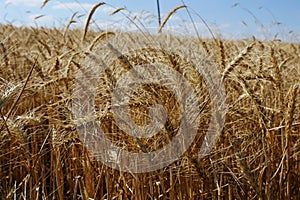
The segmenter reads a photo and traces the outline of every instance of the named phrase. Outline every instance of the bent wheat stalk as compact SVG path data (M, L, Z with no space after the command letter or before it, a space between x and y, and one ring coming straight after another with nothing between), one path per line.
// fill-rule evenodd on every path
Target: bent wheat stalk
M92 17L97 8L105 4L105 2L101 2L97 4L91 9L91 10L89 14L85 23L84 29L81 41L83 42L85 39L88 29L89 24Z
M178 10L182 8L186 8L186 7L185 5L182 5L178 6L175 8L170 12L168 14L165 18L160 26L159 25L158 33L162 33L161 32L166 23L173 14Z

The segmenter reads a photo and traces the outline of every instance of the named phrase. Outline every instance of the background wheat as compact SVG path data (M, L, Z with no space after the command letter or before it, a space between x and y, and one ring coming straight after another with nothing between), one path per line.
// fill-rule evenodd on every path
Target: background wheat
M203 48L199 55L209 57L211 62L216 64L223 78L227 96L228 113L225 117L226 122L216 146L207 156L198 159L198 154L209 119L211 107L205 82L187 61L169 52L147 49L136 52L130 52L112 63L101 79L96 97L98 117L109 139L121 147L134 152L140 152L154 150L168 143L177 131L180 118L180 106L168 89L154 84L150 84L138 89L130 103L131 113L136 123L141 125L149 123L148 106L159 102L163 104L168 112L169 117L162 131L153 138L137 140L127 135L116 126L110 110L110 92L119 77L136 64L151 63L153 59L167 64L185 76L196 90L200 101L208 101L203 110L196 140L179 160L157 171L139 174L116 171L97 161L84 146L78 135L70 107L74 98L73 92L75 73L83 67L81 51L97 49L107 39L117 36L121 33L106 32L98 33L88 30L88 25L83 30L64 30L40 28L17 28L9 25L0 27L0 39L1 43L0 56L0 110L0 199L197 199L300 199L300 100L299 91L300 69L300 45L276 41L264 42L256 40L240 40L232 41L220 39L218 44L215 40L185 37L173 42L183 42ZM147 41L162 40L164 36L148 36ZM143 37L137 33L134 37Z

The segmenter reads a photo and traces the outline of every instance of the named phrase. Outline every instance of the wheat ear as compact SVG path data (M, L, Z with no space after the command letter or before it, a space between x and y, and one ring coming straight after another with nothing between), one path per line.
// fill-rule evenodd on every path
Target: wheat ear
M253 47L255 43L252 43L250 44L236 57L227 65L222 75L222 80L224 80L229 73L234 69L234 67L238 65L250 51Z
M88 29L89 24L92 17L92 16L98 7L105 4L105 2L101 2L97 4L91 9L91 12L90 10L89 14L85 23L84 29L81 41L83 42L85 39Z

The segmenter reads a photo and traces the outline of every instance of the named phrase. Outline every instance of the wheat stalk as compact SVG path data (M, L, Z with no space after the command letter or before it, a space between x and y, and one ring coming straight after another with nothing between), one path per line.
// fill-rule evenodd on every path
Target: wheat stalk
M178 6L168 13L166 17L164 19L161 25L159 26L158 31L160 33L167 22L171 16L175 13L177 13L175 12L179 10L180 9L185 8L187 7L183 5L179 5L181 6Z
M97 42L101 41L110 37L110 36L114 36L115 34L114 32L108 31L106 32L104 32L98 35L91 43L89 47L88 46L89 51L92 51Z
M285 116L285 122L286 124L284 132L285 142L286 156L286 163L287 177L286 184L287 182L286 191L287 196L286 194L287 199L290 199L291 197L291 177L290 170L292 163L290 163L291 142L290 141L291 128L294 120L294 114L296 103L296 99L298 95L299 87L299 85L293 85L290 89L288 93L287 102L287 108Z
M121 11L125 9L124 7L120 8L119 8L114 11L110 14L110 16L114 15Z

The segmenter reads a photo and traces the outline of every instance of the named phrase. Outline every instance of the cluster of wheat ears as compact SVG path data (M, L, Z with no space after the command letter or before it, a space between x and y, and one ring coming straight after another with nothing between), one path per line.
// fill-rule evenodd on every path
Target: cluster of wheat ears
M176 133L180 122L180 106L174 95L168 88L155 84L146 84L134 92L130 101L130 111L135 124L144 125L149 123L149 105L162 104L168 113L167 121L162 130L153 137L137 139L127 134L118 127L111 112L111 93L118 79L130 69L138 64L164 63L185 76L195 90L200 102L206 102L201 109L200 121L196 138L189 148L176 162L153 172L133 173L114 170L95 159L80 140L71 108L75 96L73 91L76 72L84 67L82 61L85 52L90 52L100 47L105 41L123 34L133 38L139 37L149 41L159 40L163 35L152 36L142 33L95 32L87 29L94 11L103 4L98 4L90 12L84 30L69 30L70 22L65 30L41 28L17 28L10 25L0 26L0 193L0 199L196 199L300 199L300 96L299 92L300 68L300 44L276 41L262 42L255 39L230 41L221 39L205 39L189 37L178 37L175 42L179 45L188 43L192 47L200 49L199 56L209 58L209 64L214 64L219 71L226 91L227 113L224 117L225 123L215 146L206 156L199 158L198 154L213 110L205 81L179 53L157 49L142 49L136 52L129 52L113 61L101 76L95 97L97 116L106 135L116 145L131 152L146 152L158 149L169 143ZM81 85L88 86L89 82ZM160 32L165 23L163 21Z

